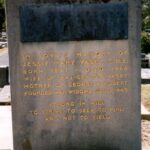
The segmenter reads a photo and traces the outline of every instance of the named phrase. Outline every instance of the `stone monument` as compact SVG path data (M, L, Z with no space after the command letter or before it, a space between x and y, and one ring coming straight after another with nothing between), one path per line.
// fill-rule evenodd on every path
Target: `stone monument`
M140 127L140 0L131 0L89 1L75 1L66 0L62 1L52 0L13 0L6 0L7 24L10 65L11 86L14 146L14 150L141 150Z

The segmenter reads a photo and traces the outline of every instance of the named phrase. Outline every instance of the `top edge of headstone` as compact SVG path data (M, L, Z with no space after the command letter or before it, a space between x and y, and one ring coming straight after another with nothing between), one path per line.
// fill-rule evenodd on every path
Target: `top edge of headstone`
M103 4L99 3L85 4L48 4L50 3L42 4L29 4L21 5L19 9L20 16L21 36L21 42L35 42L58 41L71 41L94 40L109 40L128 39L128 5L125 1L120 3L115 3Z

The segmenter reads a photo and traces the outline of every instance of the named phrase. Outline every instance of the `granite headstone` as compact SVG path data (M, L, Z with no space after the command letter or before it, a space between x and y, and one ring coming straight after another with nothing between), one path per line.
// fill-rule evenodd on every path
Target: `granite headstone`
M14 150L141 150L140 113L140 0L132 0L89 1L75 1L65 0L61 1L53 0L13 0L6 0L8 41L10 64L11 88L14 144Z

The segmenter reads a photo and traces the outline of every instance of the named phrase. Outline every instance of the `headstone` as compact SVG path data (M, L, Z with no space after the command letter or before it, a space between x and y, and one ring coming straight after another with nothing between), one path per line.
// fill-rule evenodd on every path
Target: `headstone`
M8 67L4 66L0 66L0 88L3 88L4 86L9 84L9 80L8 82L9 78L9 73L8 69L9 71Z
M94 3L85 1L72 1L67 0L62 2L55 0L13 0L6 0L7 12L7 16L8 42L10 58L11 84L12 107L13 121L14 149L18 150L141 150L140 113L140 0L114 0Z
M0 91L0 105L4 104L8 104L6 105L10 104L10 100L11 102L10 97L10 87L8 84L7 86L3 86L5 87Z
M1 53L0 51L0 88L3 88L4 86L9 84L9 63L8 54L8 50L7 49L3 49Z

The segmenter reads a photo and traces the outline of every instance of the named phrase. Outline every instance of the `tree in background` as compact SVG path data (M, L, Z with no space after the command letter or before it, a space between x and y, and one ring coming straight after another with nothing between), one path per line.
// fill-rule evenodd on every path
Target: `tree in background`
M149 32L150 32L150 0L142 0L142 31Z
M141 37L141 44L142 52L147 54L150 53L150 37L147 32L142 32Z
M0 0L0 30L1 32L4 27L5 25L5 13L4 4L4 0Z
M142 52L146 53L150 53L150 0L142 0L142 29L141 40L141 44Z

